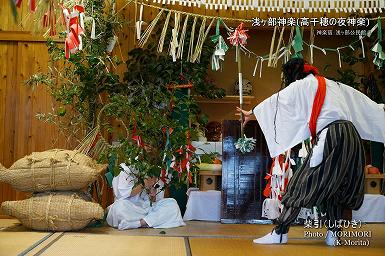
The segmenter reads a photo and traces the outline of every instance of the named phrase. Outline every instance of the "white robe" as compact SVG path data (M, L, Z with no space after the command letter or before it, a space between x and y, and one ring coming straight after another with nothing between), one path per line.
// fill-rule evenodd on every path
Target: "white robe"
M142 219L147 223L149 227L156 228L170 228L184 226L185 224L182 219L179 207L175 199L169 198L163 198L163 192L158 194L156 200L151 207L148 195L144 191L134 196L131 196L132 189L134 188L134 182L129 174L132 170L123 164L122 166L126 171L121 171L119 175L113 178L112 184L115 197L115 202L108 207L107 223L111 226L122 230L130 228L130 223L139 221Z
M305 140L311 137L308 124L310 119L313 102L318 86L318 81L313 75L309 75L305 78L294 82L284 89L268 98L254 108L253 112L265 136L271 157L275 157ZM325 100L317 121L317 132L321 130L330 123L337 120L344 120L351 121L357 130L362 139L385 143L385 117L384 104L378 104L372 101L365 95L351 87L331 80L326 79L326 93ZM322 160L323 148L322 140L313 151L313 157L318 159L313 160L312 166L314 166ZM277 106L276 127L274 125L274 118ZM327 132L322 132L323 142ZM275 139L275 131L276 128L276 140Z

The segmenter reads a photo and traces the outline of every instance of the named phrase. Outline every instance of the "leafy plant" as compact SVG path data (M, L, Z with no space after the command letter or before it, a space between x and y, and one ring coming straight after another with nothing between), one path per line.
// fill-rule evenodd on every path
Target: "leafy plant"
M108 43L122 25L113 9L113 3L97 0L90 0L85 3L86 13L95 19L97 40L83 37L84 49L74 54L67 60L62 47L52 40L48 40L47 45L50 58L50 66L48 74L35 74L27 81L28 85L44 84L58 104L52 112L37 114L40 119L58 125L69 137L74 136L82 138L97 125L102 129L101 133L109 140L114 137L115 143L120 143L118 147L110 147L98 155L100 162L109 162L111 172L116 176L120 171L118 164L124 162L138 170L136 184L143 184L146 179L152 177L160 177L176 186L196 183L197 170L194 149L191 145L191 137L196 135L199 126L204 127L207 120L192 95L198 95L210 98L224 97L224 90L217 88L207 76L209 63L214 48L209 39L204 43L199 63L186 62L187 51L186 49L181 61L173 62L171 57L166 53L158 53L156 47L157 37L153 37L147 47L134 49L128 53L127 68L122 82L113 69L122 62L115 56L111 56L106 50ZM190 92L188 89L169 88L170 84L184 84L190 82L194 85ZM113 121L113 118L122 123L126 134L118 136L119 130ZM172 30L168 29L163 49L168 49ZM192 29L187 29L184 48L188 49ZM102 114L103 118L97 123L98 112L106 106ZM153 34L158 36L162 27L158 25ZM90 31L91 22L86 20L85 30ZM164 171L168 171L169 175L165 178ZM63 32L61 38L66 36Z
M157 53L157 49L159 38L163 28L164 20L161 19L155 29L150 42L146 49L150 60L154 55L158 55L158 63L147 62L148 65L154 64L158 68L150 69L159 72L155 74L161 77L158 79L176 82L183 82L192 81L193 83L192 94L212 99L225 97L225 90L221 88L216 87L213 81L208 77L208 68L210 64L211 57L215 49L214 44L208 38L204 41L200 57L196 63L192 63L188 61L189 44L192 33L193 19L190 19L187 25L186 33L183 45L184 50L181 59L173 62L167 51L170 47L171 35L171 27L168 28L166 34L164 42L163 51L161 54ZM198 18L194 39L196 41L198 37L198 29L202 23ZM174 24L173 18L171 18L169 24ZM132 51L131 57L136 56Z
M121 28L122 24L113 9L114 1L90 0L84 3L85 11L87 16L92 16L96 23L96 31L97 39L92 39L87 36L82 37L83 41L84 49L70 56L68 60L65 57L63 44L48 38L47 45L50 59L49 64L49 70L47 74L40 73L32 76L27 80L26 84L33 86L40 84L45 85L50 92L56 103L55 109L49 113L39 113L38 118L44 121L55 123L70 138L82 139L86 131L90 131L95 125L97 112L102 106L102 95L107 95L117 92L121 85L119 81L119 76L111 71L122 62L116 56L112 56L106 50L110 40L114 37L115 31ZM91 31L92 20L85 19L85 31ZM63 39L67 36L64 30L59 36Z
M215 160L218 159L219 155L219 153L215 152L211 153L206 153L200 156L200 159L202 163L214 163Z
M204 43L201 56L200 63L191 63L187 61L187 50L185 50L182 60L174 62L167 52L161 53L157 52L158 37L154 36L146 48L135 48L128 53L127 70L124 75L124 85L121 89L111 100L118 109L111 111L111 115L123 114L119 118L129 120L127 127L129 131L135 131L142 139L145 146L141 148L132 142L125 144L123 158L126 163L136 168L141 173L138 177L138 183L144 184L145 177L162 177L162 172L169 171L169 185L179 186L196 182L197 175L196 156L190 143L191 137L196 136L198 129L207 123L207 119L200 109L192 94L197 94L204 97L215 98L224 97L224 90L216 87L207 77L209 62L214 48L208 40ZM187 29L184 48L188 49L192 29ZM168 30L164 44L164 49L168 49L171 36L171 29ZM174 87L174 85L185 84L191 82L193 86L190 93L188 89ZM159 35L163 26L157 26L154 35ZM199 124L192 127L191 124ZM168 136L167 132L172 130Z
M350 86L356 89L360 89L361 84L360 79L364 77L364 75L358 73L354 70L354 66L358 63L364 63L368 60L367 59L355 56L353 50L349 48L346 52L341 52L341 61L347 64L348 64L348 68L342 69L336 69L337 73L338 73L339 77L334 78L332 77L331 79L342 83ZM324 71L330 70L331 66L332 65L327 65L324 67Z

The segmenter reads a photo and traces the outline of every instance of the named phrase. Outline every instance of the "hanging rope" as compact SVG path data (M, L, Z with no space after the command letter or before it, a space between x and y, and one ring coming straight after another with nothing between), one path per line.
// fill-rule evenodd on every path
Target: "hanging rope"
M143 47L147 42L147 41L160 18L163 13L163 10L161 10L150 24L147 28L142 35L141 39L139 40L138 45L139 47Z
M182 15L186 15L178 42L177 39L181 20L174 24L177 29L173 33L171 48L169 50L174 60L183 58L184 44L189 17L195 17L192 25L187 60L193 63L199 61L203 44L214 21L221 19L224 26L229 33L232 29L225 24L224 20L251 22L251 20L243 19L236 19L224 17L217 17L208 15L204 15L180 11L144 3L139 1L132 2L143 4L143 6L159 9L160 11L156 17L147 28L139 42L141 48L147 41L155 25L158 21L163 11L169 11L161 36L158 51L163 50L163 45L164 39L167 29L170 13L173 12L180 20ZM311 34L309 43L303 41L301 29L298 27L291 27L290 39L286 45L283 41L284 31L284 27L280 32L278 41L276 46L275 44L278 28L274 28L269 54L265 55L258 55L249 50L245 51L245 46L240 49L247 54L255 56L257 61L253 74L255 75L258 65L261 65L260 74L262 69L263 61L268 59L268 66L276 67L279 59L284 57L283 63L287 62L290 57L302 57L303 45L307 45L310 49L310 61L314 63L314 48L318 49L326 55L329 50L337 53L340 67L342 66L341 55L341 49L350 48L354 51L353 45L357 43L361 44L363 55L365 58L363 39L370 36L380 25L378 25L384 17L377 18L371 18L368 20L377 20L377 25L371 29L367 35L361 36L356 40L347 45L334 48L325 48L314 45L314 27L311 27ZM385 59L385 54L382 50L381 44L377 43L372 49L375 55L375 65L381 66ZM198 37L195 43L195 36L196 24L199 18L203 19L198 32ZM205 29L207 19L211 19L210 25ZM292 47L295 52L293 56L291 52Z
M166 35L169 22L171 14L171 11L169 11L166 18L161 34L159 41L158 47L157 50L158 52L162 52L163 51L163 47L164 41Z
M279 56L279 54L281 47L282 44L284 31L285 27L282 27L282 29L279 37L278 42L274 56L273 67L276 67L278 61L281 56L280 54Z
M178 49L177 56L178 59L182 59L183 57L184 42L187 28L188 21L189 19L189 15L187 15L184 22L181 33L181 36L180 36Z
M195 29L198 17L195 16L194 19L191 32L189 47L187 59L187 61L190 61L191 57L192 58L194 46Z

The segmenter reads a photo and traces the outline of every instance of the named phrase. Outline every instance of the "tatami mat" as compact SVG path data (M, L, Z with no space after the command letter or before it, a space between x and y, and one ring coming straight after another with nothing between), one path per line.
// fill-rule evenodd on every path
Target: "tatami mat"
M263 236L272 230L273 225L222 224L214 222L206 222L194 221L186 222L187 226L171 229L140 229L120 231L107 226L95 228L88 228L79 232L59 232L52 234L48 233L31 231L25 228L15 219L0 219L0 255L17 255L22 252L26 252L31 249L26 256L35 255L94 255L108 256L113 255L161 255L194 256L207 255L211 256L244 255L278 255L284 253L285 256L298 255L309 255L313 256L324 255L336 256L357 255L373 256L378 255L384 256L385 246L385 224L381 223L364 225L357 230L364 231L371 231L372 238L367 239L370 243L368 247L360 246L347 246L335 248L326 247L323 238L304 239L304 232L308 230L301 226L292 226L289 233L289 243L285 245L277 245L273 246L252 244L252 239ZM324 234L326 230L318 230ZM312 232L319 231L312 228Z
M168 229L153 229L145 228L121 231L107 226L104 226L96 229L94 228L89 228L82 231L82 233L112 234L114 235L145 236L161 236L194 237L224 237L222 236L231 237L253 237L257 234L262 233L266 233L272 230L273 225L253 225L225 224L221 224L217 222L189 221L186 226L176 228Z
M15 231L17 232L11 231L7 232L4 231L0 232L0 256L9 256L18 255L23 252L35 245L49 237L51 233L26 231L28 232Z
M46 249L41 255L48 256L68 256L72 255L93 256L97 255L106 256L110 255L117 256L137 255L144 256L186 256L186 252L185 243L183 238L173 237L134 236L119 236L91 234L66 233L61 238Z
M275 226L271 225L243 224L223 224L216 222L192 221L188 221L187 226L169 229L152 229L146 228L120 231L107 226L105 226L98 228L89 228L80 232L83 233L106 234L118 235L141 236L166 236L189 237L216 237L223 238L221 237L232 238L255 238L266 234L272 230ZM372 232L372 237L385 237L385 223L379 223L375 224L362 224L362 226L359 230L363 231L367 230ZM304 239L304 231L306 231L303 226L292 226L289 233L291 238L296 239ZM346 230L352 230L351 228ZM325 233L325 230L321 231ZM312 231L317 231L313 229Z
M257 245L252 243L252 240L248 239L232 238L191 238L190 243L191 251L193 256L252 256L258 255L269 256L283 255L286 256L319 256L323 255L334 256L364 256L384 256L385 247L384 243L375 245L370 245L369 247L359 246L330 247L326 246L323 240L315 240L297 239L289 240L289 243L285 245Z

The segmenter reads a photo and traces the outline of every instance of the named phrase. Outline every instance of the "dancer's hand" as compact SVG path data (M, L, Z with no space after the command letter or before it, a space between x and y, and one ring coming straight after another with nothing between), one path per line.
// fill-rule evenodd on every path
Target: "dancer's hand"
M149 190L149 195L150 201L154 202L156 201L157 189L155 187L151 187Z
M148 189L152 187L156 184L157 180L157 178L155 177L150 177L146 179L145 178L144 183L145 187Z
M247 111L240 108L241 107L236 107L236 111L237 111L236 115L240 115L242 113L244 115L244 119L243 126L245 126L249 121L253 119L253 114L252 110Z

